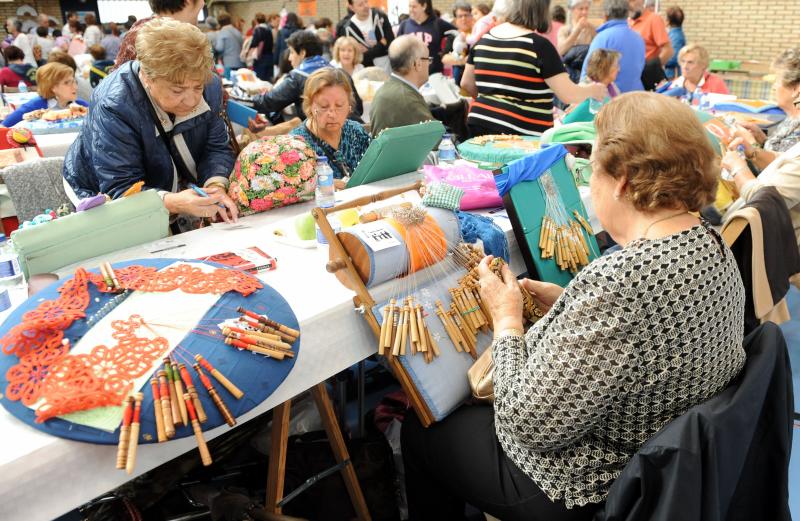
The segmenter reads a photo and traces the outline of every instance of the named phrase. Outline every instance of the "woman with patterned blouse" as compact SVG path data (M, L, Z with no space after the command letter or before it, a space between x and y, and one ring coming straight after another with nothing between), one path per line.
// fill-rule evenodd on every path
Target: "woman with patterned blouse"
M355 169L370 144L370 137L361 124L347 118L355 102L349 77L344 70L327 67L314 72L306 81L303 96L303 110L308 117L303 124L292 130L291 134L302 136L311 146L319 156L327 157L335 177L337 188L343 188L346 180Z
M692 110L673 98L640 92L621 95L602 108L596 119L597 134L590 191L599 221L623 249L598 258L579 272L566 288L527 279L519 282L505 266L501 279L488 270L489 256L479 266L481 295L494 323L494 406L465 406L426 430L413 415L407 415L403 426L402 441L410 519L463 519L464 501L502 520L590 520L608 494L611 485L638 449L668 422L722 391L744 366L743 333L744 290L735 259L717 232L692 214L714 199L720 169L703 128ZM545 315L524 334L519 283L532 294Z

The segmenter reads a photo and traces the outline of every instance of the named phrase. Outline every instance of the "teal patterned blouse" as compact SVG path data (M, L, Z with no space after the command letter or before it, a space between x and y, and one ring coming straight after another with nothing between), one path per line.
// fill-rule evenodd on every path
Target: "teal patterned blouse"
M366 151L370 143L370 137L362 125L349 119L344 124L338 150L335 149L321 139L312 134L305 122L291 131L290 134L302 136L305 140L314 150L318 156L324 156L329 158L329 163L336 179L351 175ZM346 168L347 172L343 172Z

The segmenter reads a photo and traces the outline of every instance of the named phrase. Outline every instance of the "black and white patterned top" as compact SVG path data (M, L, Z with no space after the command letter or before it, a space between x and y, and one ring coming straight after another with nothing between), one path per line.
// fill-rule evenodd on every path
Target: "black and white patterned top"
M724 389L744 366L743 333L744 289L734 258L717 233L701 225L658 240L636 240L619 252L596 259L573 279L549 312L522 337L508 336L498 339L493 346L496 433L507 456L553 500L562 499L568 508L603 501L611 484L641 445L669 421Z

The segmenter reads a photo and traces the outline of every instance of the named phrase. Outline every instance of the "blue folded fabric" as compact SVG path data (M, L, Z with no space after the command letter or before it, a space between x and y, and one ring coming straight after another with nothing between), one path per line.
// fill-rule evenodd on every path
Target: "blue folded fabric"
M510 262L510 256L507 239L505 233L495 224L491 218L470 213L458 211L456 212L459 219L461 232L463 240L468 243L475 243L479 238L483 243L484 252L488 255L492 255L496 257L502 257L506 262Z
M502 173L495 176L494 179L499 193L502 198L511 188L520 182L537 180L548 168L567 154L566 148L562 145L558 144L554 144L539 151L509 163L502 169Z

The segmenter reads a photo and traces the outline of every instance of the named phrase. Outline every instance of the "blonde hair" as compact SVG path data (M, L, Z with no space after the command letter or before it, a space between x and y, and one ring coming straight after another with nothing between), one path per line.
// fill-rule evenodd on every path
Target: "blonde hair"
M709 66L710 60L709 54L707 50L703 47L697 44L691 43L685 46L680 50L678 54L678 58L679 62L689 53L694 53L698 60L700 65L705 69Z
M353 37L348 36L344 36L337 39L332 50L332 58L339 63L341 63L339 54L342 48L346 45L350 45L354 50L354 66L363 62L363 54L357 42Z
M338 86L344 89L348 96L348 99L351 107L355 105L355 101L349 77L345 71L329 67L325 67L314 72L307 78L304 88L302 109L308 118L311 114L311 107L316 96L325 88L330 87Z
M72 68L61 63L56 62L52 62L39 67L36 73L37 90L40 96L45 99L49 99L55 96L53 89L57 85L66 79L73 78L75 74Z
M653 93L633 92L616 97L601 109L595 120L597 135L593 158L600 170L615 179L625 176L627 180L627 198L638 211L647 212L671 208L684 208L688 211L698 211L715 199L719 175L719 161L704 128L692 109L674 98Z
M196 26L165 17L157 17L146 24L139 30L136 39L136 53L143 73L151 80L162 79L175 84L182 84L189 80L205 83L211 78L213 61L209 40Z
M588 58L586 77L594 81L601 81L609 75L613 66L620 60L621 53L619 52L607 49L595 49Z

